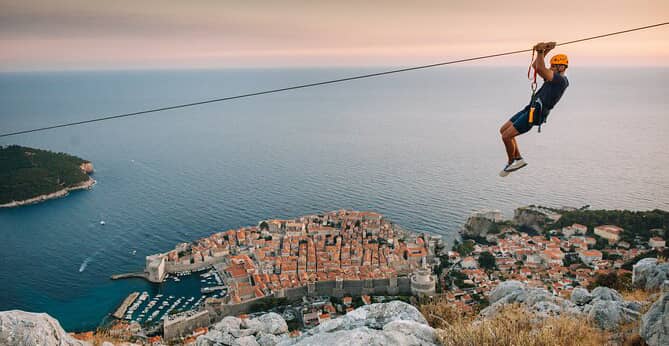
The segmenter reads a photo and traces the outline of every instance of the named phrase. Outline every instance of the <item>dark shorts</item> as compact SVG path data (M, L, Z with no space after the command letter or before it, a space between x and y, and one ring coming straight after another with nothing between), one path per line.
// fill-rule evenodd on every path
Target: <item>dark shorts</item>
M533 124L529 123L529 111L530 107L526 106L525 108L517 113L513 116L509 120L513 125L515 129L520 133L518 134L523 134L527 132L532 128ZM535 112L535 116L537 116L536 111Z

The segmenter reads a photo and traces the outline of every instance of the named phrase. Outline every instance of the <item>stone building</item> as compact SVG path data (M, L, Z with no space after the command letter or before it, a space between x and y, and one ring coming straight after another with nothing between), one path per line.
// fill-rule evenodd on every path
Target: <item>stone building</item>
M165 266L166 264L166 257L162 254L154 254L146 257L146 269L147 279L152 282L156 282L157 283L162 282L166 274Z
M411 291L413 295L420 296L431 296L435 294L436 290L436 281L429 267L423 266L410 275L411 283Z

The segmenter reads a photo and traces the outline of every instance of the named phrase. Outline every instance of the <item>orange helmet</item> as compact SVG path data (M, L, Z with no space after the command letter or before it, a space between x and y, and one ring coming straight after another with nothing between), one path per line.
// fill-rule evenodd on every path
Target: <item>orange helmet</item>
M554 56L553 56L550 61L550 64L559 65L563 65L568 66L568 59L567 55L562 54L558 54Z

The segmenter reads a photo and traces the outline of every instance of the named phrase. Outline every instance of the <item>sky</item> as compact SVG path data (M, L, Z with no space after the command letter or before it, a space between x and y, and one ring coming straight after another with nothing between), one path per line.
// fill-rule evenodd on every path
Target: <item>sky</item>
M444 0L440 1L348 1L344 0L312 1L133 0L102 1L98 0L0 0L0 71L174 68L230 68L344 66L411 66L528 48L538 41L565 41L669 21L669 1L665 0L519 1ZM669 66L669 30L669 26L561 47L554 52L570 55L570 65L595 66ZM529 54L480 61L468 65L527 65L530 59Z

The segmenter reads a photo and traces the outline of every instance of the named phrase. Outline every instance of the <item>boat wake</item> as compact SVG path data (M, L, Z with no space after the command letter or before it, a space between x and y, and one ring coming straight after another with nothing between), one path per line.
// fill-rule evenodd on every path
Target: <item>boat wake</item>
M86 268L88 264L92 259L92 255L91 257L86 258L79 268L79 272L83 272Z

